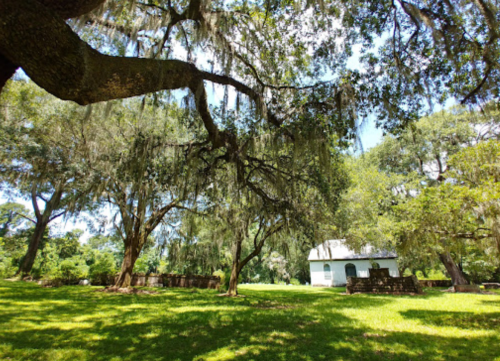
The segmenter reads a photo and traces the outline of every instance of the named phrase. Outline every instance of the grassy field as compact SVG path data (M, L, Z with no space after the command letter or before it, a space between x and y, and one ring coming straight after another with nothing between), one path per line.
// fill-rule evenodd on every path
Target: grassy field
M35 284L0 281L0 359L7 360L303 360L500 360L500 291L493 295L450 294L432 290L421 296L360 295L342 296L343 289L275 286L241 286L240 291L246 298L217 297L216 291L179 289L166 289L152 295L127 295L96 292L94 287L41 288Z

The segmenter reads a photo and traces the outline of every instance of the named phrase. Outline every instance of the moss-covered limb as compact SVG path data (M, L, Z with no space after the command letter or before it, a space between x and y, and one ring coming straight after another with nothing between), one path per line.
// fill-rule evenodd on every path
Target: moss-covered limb
M59 16L35 0L24 0L18 3L7 0L0 0L0 52L13 63L20 65L35 82L48 91L62 99L75 101L80 104L88 104L106 100L129 97L164 89L186 88L198 74L196 67L187 63L173 60L163 61L156 60L107 56L96 51L80 39Z
M62 17L66 19L73 18L86 14L102 5L107 0L37 0L42 4L51 9L57 13Z
M81 40L58 15L36 0L25 0L18 2L7 0L0 0L0 52L13 64L19 65L40 86L61 99L72 100L82 105L96 102L129 97L162 90L188 88L194 93L197 107L214 147L220 147L231 143L229 135L221 136L211 116L208 106L206 93L202 81L207 80L221 84L231 85L238 91L247 95L262 107L263 102L259 94L244 84L230 77L217 75L198 70L193 64L175 60L158 60L108 56L100 53Z

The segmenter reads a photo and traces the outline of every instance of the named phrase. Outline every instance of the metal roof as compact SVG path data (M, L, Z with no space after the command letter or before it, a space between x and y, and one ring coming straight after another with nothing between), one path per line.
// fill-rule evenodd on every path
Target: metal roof
M372 246L368 245L362 248L359 253L345 245L345 239L339 240L328 240L314 248L310 252L308 259L310 261L344 260L376 259L386 259L397 258L397 252L385 250L375 250Z

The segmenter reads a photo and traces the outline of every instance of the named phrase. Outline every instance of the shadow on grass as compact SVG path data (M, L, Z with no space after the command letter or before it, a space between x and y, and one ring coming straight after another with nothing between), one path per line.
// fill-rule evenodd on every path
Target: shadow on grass
M459 312L420 310L407 310L409 311L400 312L403 317L411 319L417 319L423 324L428 325L450 327L455 327L465 329L480 329L491 330L496 329L500 330L500 312L490 313L484 313L478 314L471 312Z
M308 293L303 290L277 291L243 290L249 298L219 298L213 291L167 290L155 295L115 295L99 293L84 287L66 287L58 289L44 289L20 283L12 286L0 283L0 319L4 325L0 329L0 358L39 360L176 360L359 360L418 360L468 359L473 349L475 359L494 359L496 349L491 347L500 341L498 336L484 337L442 337L412 332L385 332L375 330L342 314L342 308L383 307L396 300L393 296L377 295L342 296L332 291ZM403 312L404 317L423 321L427 315L438 317L433 311L410 311Z
M500 307L500 300L481 300L481 303L486 305Z

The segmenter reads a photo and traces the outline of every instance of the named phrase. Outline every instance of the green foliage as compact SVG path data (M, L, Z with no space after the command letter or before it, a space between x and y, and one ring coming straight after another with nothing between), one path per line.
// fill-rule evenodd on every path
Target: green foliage
M45 200L46 220L52 219L53 213L59 213L63 210L68 211L78 211L77 201L85 201L84 189L91 178L85 176L85 155L81 153L83 144L75 138L75 132L85 114L85 109L57 99L36 86L33 82L21 81L10 81L2 91L0 98L0 107L10 110L0 112L0 169L0 179L28 198L36 197L31 201L38 202ZM52 198L58 191L62 192L59 199ZM42 220L34 218L38 223Z
M419 280L449 280L449 277L444 274L441 270L430 269L426 269L424 275L424 272L420 270L416 271L415 274Z
M149 260L147 256L147 255L142 254L137 260L134 266L134 273L138 273L145 274L149 273L150 267Z
M10 255L5 249L4 241L2 237L0 237L0 278L5 278L10 276L14 274L17 269L16 269L15 265L13 265Z
M355 248L368 243L381 248L396 248L399 254L399 269L424 270L433 267L439 254L449 253L457 264L461 264L469 278L476 281L488 279L499 265L500 251L496 228L498 210L499 186L498 165L500 153L498 142L500 116L497 109L490 105L486 114L480 115L458 107L426 117L402 132L398 138L389 135L377 146L364 155L350 162L351 185L337 214L337 222L341 237L345 238Z
M116 265L116 261L112 253L108 252L98 252L94 263L90 266L89 270L89 274L90 280L92 284L107 284L110 276L114 276L117 270Z
M219 270L214 271L212 275L220 278L221 291L223 290L227 290L228 282L229 284L229 278L225 271L219 269Z
M48 273L46 274L46 278L56 283L60 283L68 285L77 284L80 279L84 279L88 277L89 272L89 268L86 264L85 260L80 256L73 256L73 257L62 260L56 267L52 267Z
M17 270L19 263L26 251L26 246L29 238L32 232L27 226L31 224L24 218L30 213L23 205L15 203L5 203L0 205L0 277L4 278L14 275Z
M27 219L25 218L29 213L27 209L23 205L16 203L5 203L0 205L0 237L4 237L16 232L21 228L26 225Z

